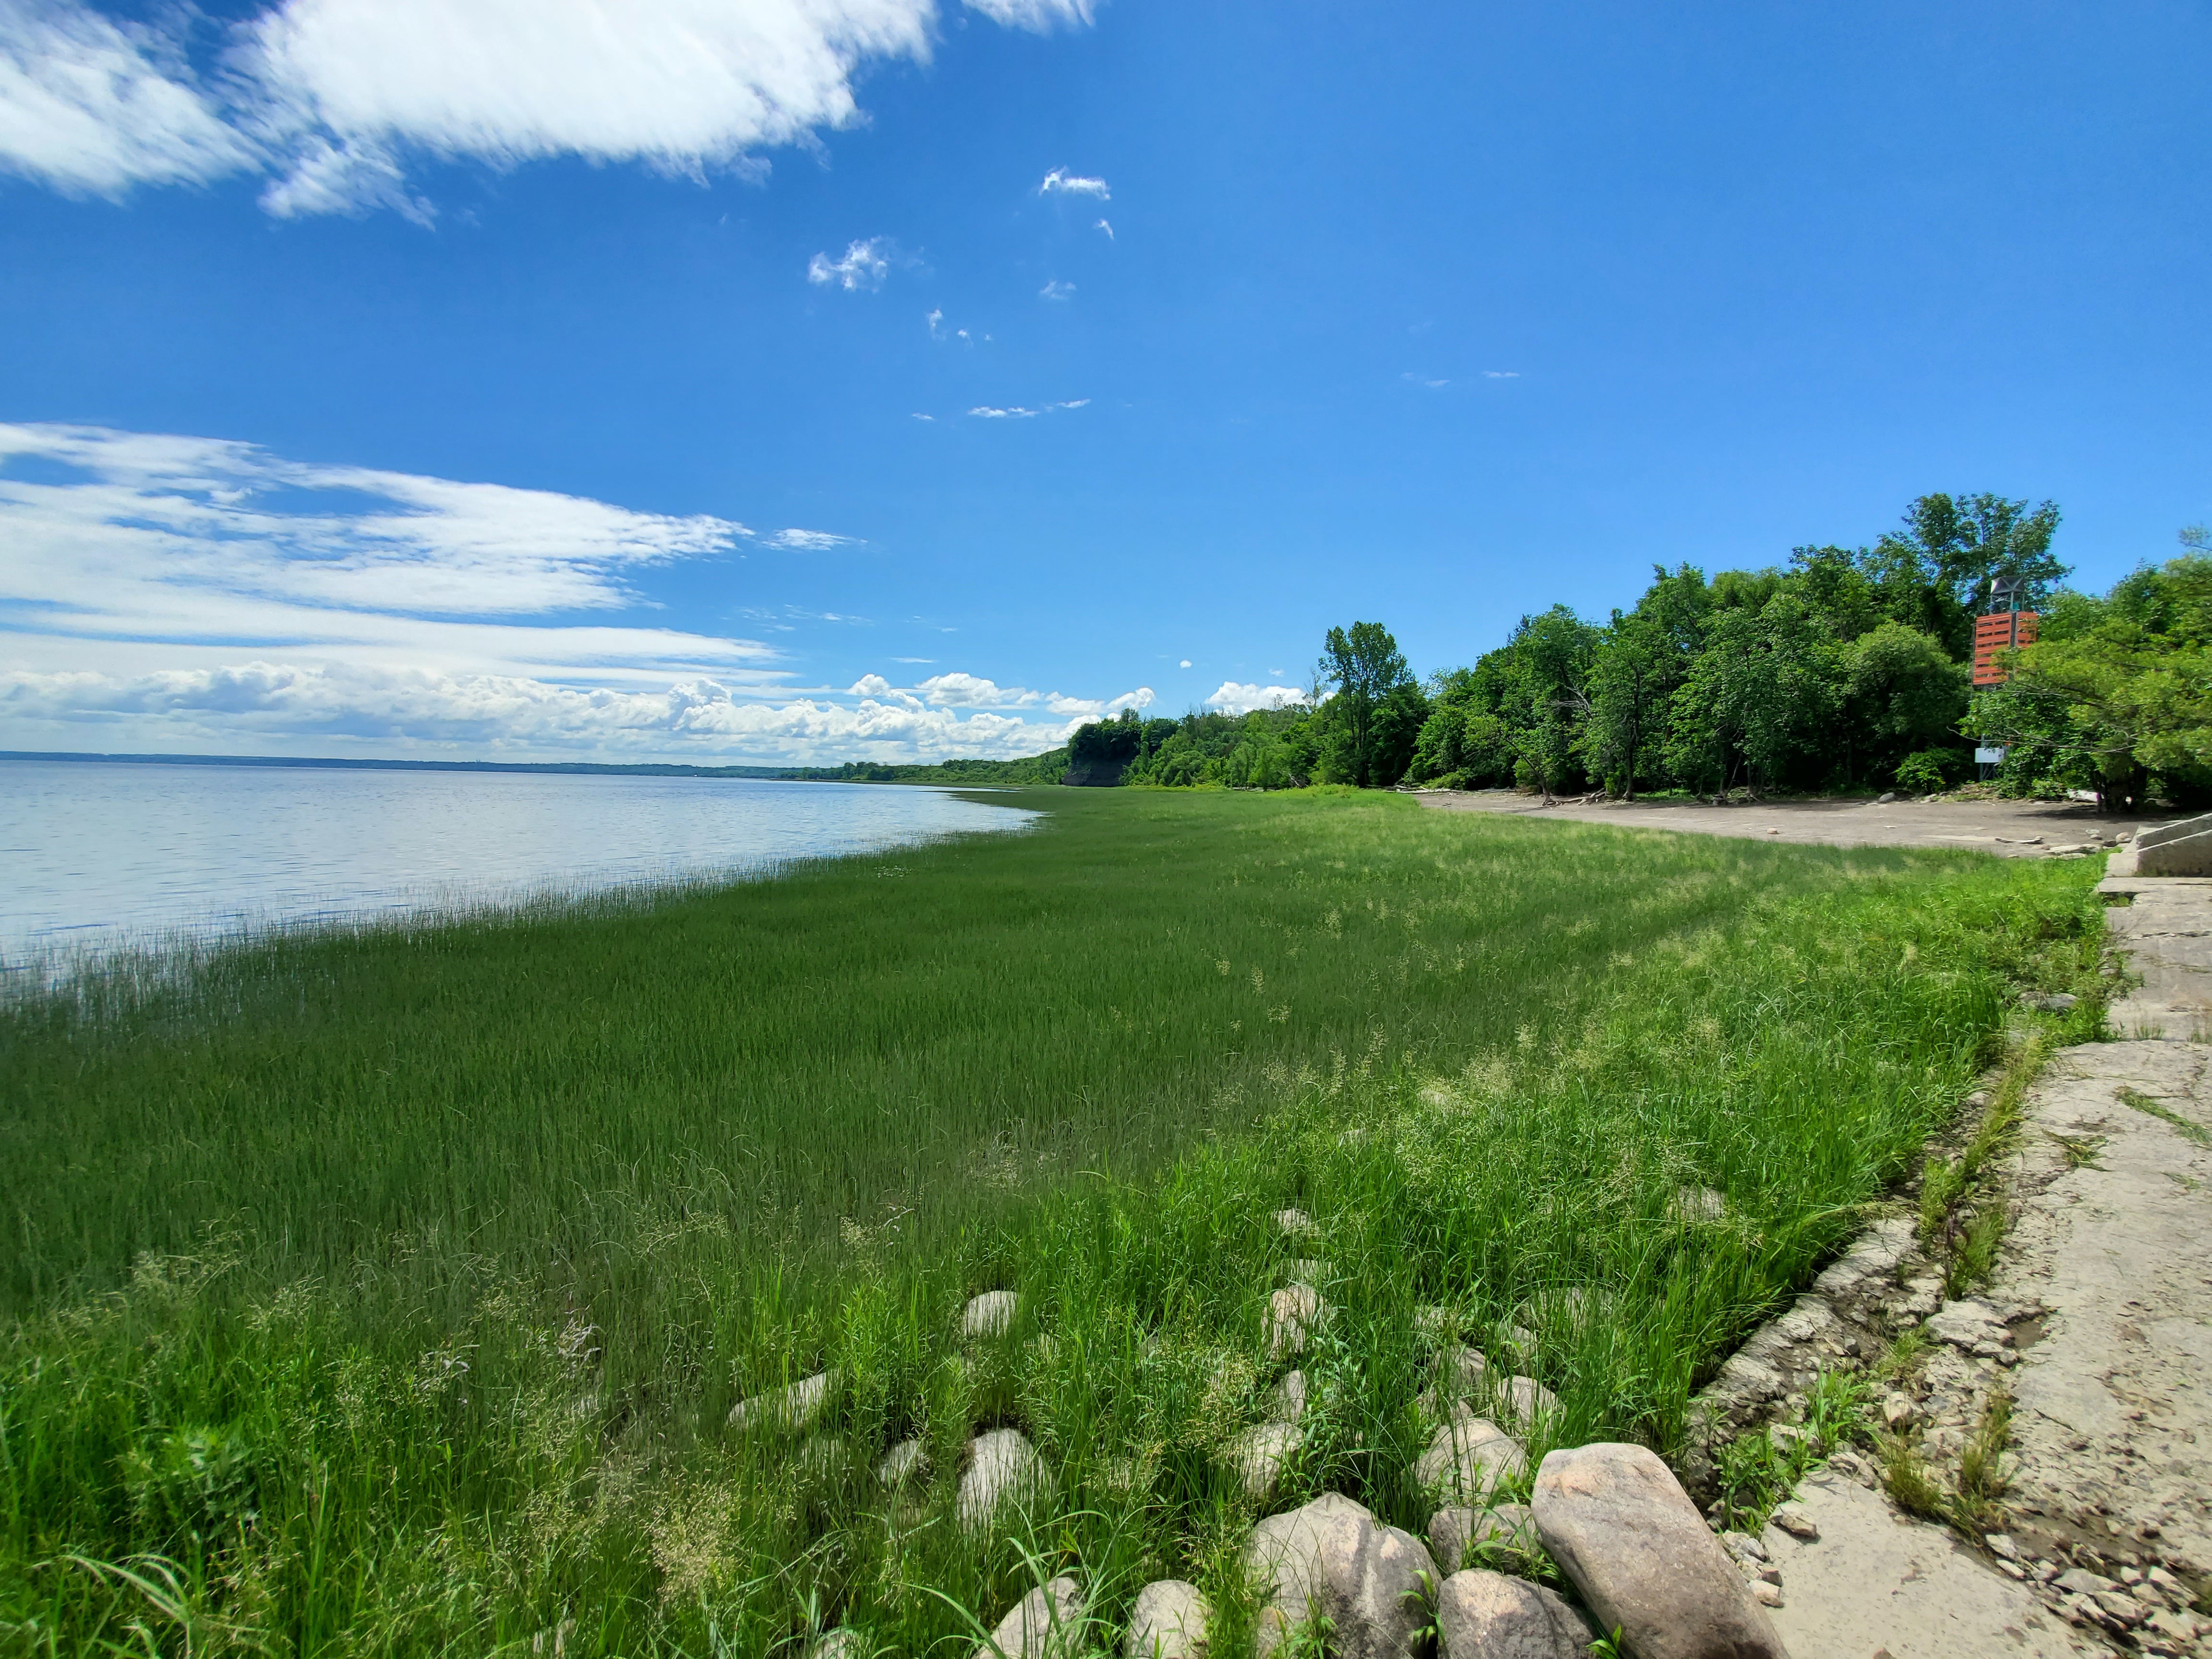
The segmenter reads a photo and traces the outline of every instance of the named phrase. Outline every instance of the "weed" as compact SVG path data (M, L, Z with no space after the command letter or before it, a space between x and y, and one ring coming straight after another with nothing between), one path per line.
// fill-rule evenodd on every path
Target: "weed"
M2203 1126L2175 1112L2155 1099L2130 1087L2124 1086L2115 1091L2118 1098L2134 1109L2168 1123L2189 1140L2200 1146L2212 1146L2212 1133Z
M2008 1225L2008 1212L2002 1200L1993 1197L1980 1208L1960 1232L1946 1271L1946 1295L1955 1298L1972 1286L1986 1282L1994 1270L1996 1254Z
M2069 1136L2045 1130L2045 1137L2058 1146L2069 1170L2088 1169L2101 1170L2105 1167L2098 1161L2106 1143L2106 1136Z
M1910 1377L1917 1372L1932 1342L1923 1326L1915 1324L1899 1333L1875 1364L1875 1374L1881 1381L1894 1382Z
M1963 1450L1954 1483L1956 1493L1950 1518L1972 1537L1996 1528L2000 1520L1996 1503L2005 1489L2001 1462L2008 1439L2014 1400L2002 1387L1993 1389L1985 1401L1980 1421Z
M1949 1518L1945 1494L1929 1473L1909 1439L1903 1436L1885 1437L1881 1443L1883 1485L1890 1498L1907 1512L1923 1518L1941 1521Z

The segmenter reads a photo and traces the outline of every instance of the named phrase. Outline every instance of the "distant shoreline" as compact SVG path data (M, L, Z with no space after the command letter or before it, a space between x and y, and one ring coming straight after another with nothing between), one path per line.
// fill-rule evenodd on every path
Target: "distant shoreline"
M738 765L710 767L677 763L508 763L465 761L211 755L116 754L82 751L0 751L0 759L130 764L217 765L295 769L676 776L801 781L795 768Z

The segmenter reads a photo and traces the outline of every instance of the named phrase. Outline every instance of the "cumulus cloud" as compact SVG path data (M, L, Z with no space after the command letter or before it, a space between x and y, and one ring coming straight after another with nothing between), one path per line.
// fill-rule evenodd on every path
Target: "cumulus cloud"
M1226 681L1204 702L1206 708L1225 714L1239 715L1262 709L1275 710L1304 703L1304 694L1295 688L1279 685L1266 685Z
M1073 175L1062 168L1055 167L1045 176L1038 188L1039 195L1066 194L1090 197L1102 201L1110 199L1110 187L1103 178Z
M1064 728L988 713L965 714L924 708L914 698L863 699L854 707L818 698L764 702L711 678L684 681L659 690L580 689L530 678L345 665L306 665L253 661L240 665L123 676L96 672L0 672L0 729L20 739L54 734L69 747L170 746L277 750L307 742L326 750L433 749L474 755L586 756L606 759L760 759L814 762L857 758L1012 757L1042 751L1064 738Z
M1030 754L1060 742L1073 711L1121 706L1009 687L963 671L904 689L868 674L842 692L796 693L791 659L766 644L663 625L647 586L651 572L679 562L728 558L745 545L833 546L854 538L793 530L763 539L733 519L650 514L576 496L343 465L293 462L246 443L74 426L0 425L0 627L8 630L7 668L0 672L0 748L245 752L468 752L481 755L795 760ZM781 633L788 623L851 623L865 619L788 605L750 613Z
M277 215L396 207L426 217L428 209L404 188L405 167L417 157L473 160L501 168L558 155L647 166L702 179L711 168L759 173L759 153L861 121L853 79L870 61L927 59L938 18L937 0L287 0L230 27L220 50L227 70L220 88L204 85L189 71L177 33L112 21L82 0L5 0L0 6L0 164L61 189L117 195L132 185L191 182L247 169L272 175L263 205ZM1092 0L967 0L969 7L1006 26L1039 31L1091 21ZM177 32L191 26L192 10L176 6L155 14Z
M810 284L823 285L835 283L848 292L879 290L887 276L893 251L886 238L872 238L851 242L842 258L833 262L825 252L817 252L809 263L807 276Z

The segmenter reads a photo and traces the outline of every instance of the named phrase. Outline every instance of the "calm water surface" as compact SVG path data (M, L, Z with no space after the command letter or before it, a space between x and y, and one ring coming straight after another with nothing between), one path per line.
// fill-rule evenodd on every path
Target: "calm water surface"
M0 760L0 959L83 945L101 948L175 932L218 932L272 923L358 918L461 903L501 902L551 888L574 890L769 869L785 860L881 849L957 832L1018 829L1037 815L920 788L694 778L422 772Z

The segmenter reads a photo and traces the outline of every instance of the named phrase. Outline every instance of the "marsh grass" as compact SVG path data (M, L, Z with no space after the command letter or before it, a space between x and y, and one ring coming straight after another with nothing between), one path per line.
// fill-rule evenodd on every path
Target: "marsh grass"
M1041 1577L1076 1571L1104 1636L1149 1577L1189 1577L1214 1601L1221 1653L1236 1652L1255 1611L1237 1564L1255 1511L1223 1450L1266 1409L1265 1300L1297 1260L1327 1259L1330 1317L1303 1358L1316 1408L1280 1503L1334 1489L1418 1531L1433 1506L1409 1474L1429 1429L1413 1401L1435 1373L1421 1308L1558 1394L1529 1449L1613 1436L1674 1446L1692 1389L1848 1237L1987 1063L2014 982L2058 975L2098 925L2083 872L1942 854L1838 853L1425 814L1400 800L1075 795L1043 832L793 871L785 881L606 912L258 943L163 984L109 987L9 1011L2 1031L14 1326L0 1372L0 1620L31 1650L798 1654L840 1627L891 1651L959 1653ZM953 1505L969 1437L1016 1425L1043 1455L1048 1487L971 1534ZM726 1426L733 1401L829 1367L838 1382L811 1437ZM1023 1313L1000 1338L963 1346L959 1309L987 1288L1021 1291ZM927 1454L911 1486L886 1491L874 1465L908 1439ZM1286 1239L1269 1218L1294 1203L1318 1219L1319 1241ZM1721 1211L1685 1210L1686 1187L1722 1194Z

